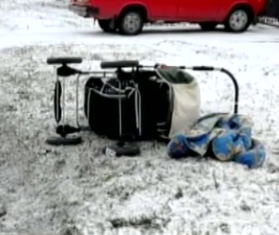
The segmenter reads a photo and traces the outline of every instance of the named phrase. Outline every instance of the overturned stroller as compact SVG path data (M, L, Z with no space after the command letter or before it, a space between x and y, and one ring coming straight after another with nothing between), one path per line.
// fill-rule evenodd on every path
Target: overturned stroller
M74 145L82 142L82 137L79 135L72 135L85 129L80 126L78 114L79 106L78 100L80 76L88 76L84 89L84 113L91 131L98 136L108 137L108 139L117 140L117 144L104 148L104 153L114 156L119 156L123 155L130 156L138 155L140 150L136 143L139 141L158 140L167 142L175 135L190 128L200 116L200 93L199 86L195 78L185 70L204 71L217 71L222 72L228 75L232 81L235 87L235 96L234 113L238 112L238 85L236 80L232 74L227 70L222 68L199 66L194 67L158 65L148 66L141 65L138 61L105 61L101 63L101 71L82 71L69 66L69 64L77 64L82 63L82 58L48 58L47 63L51 65L61 65L56 69L57 78L54 91L54 113L57 124L56 133L60 136L47 139L47 143L53 145ZM73 127L65 123L65 94L64 90L65 78L73 75L77 75L76 86L76 118L77 126ZM62 97L63 109L61 106L61 99Z

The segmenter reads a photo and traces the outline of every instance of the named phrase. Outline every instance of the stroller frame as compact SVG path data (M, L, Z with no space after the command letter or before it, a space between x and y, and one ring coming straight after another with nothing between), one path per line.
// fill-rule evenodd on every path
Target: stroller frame
M56 133L61 137L57 138L51 138L47 139L47 143L53 145L70 145L82 143L82 138L80 137L69 138L70 134L76 133L86 129L86 128L80 126L79 119L79 85L81 76L90 75L103 75L103 77L107 77L107 75L116 75L115 79L119 85L118 96L113 98L118 98L119 124L119 139L118 146L124 146L122 127L122 99L125 91L121 90L121 79L118 75L122 72L124 68L130 68L134 85L133 87L127 87L132 92L136 92L135 110L137 127L141 134L141 95L137 87L136 81L134 79L134 75L141 70L147 70L149 69L154 70L160 66L158 63L153 66L146 66L142 65L136 60L106 61L101 62L101 69L116 69L113 71L86 71L77 69L68 65L71 64L78 64L82 63L82 58L76 57L53 57L47 59L47 64L52 65L60 65L56 70L56 79L54 93L54 108L55 120L57 124ZM76 74L76 127L65 124L65 79ZM224 73L230 78L233 83L235 92L234 93L234 107L233 112L238 114L239 87L236 79L232 73L226 69L207 66L194 66L190 67L186 66L166 66L169 67L175 67L182 70L189 70L205 72L208 71L216 71ZM63 112L61 106L61 97L62 95ZM107 96L107 94L101 94L99 95ZM62 125L60 123L62 117ZM105 151L108 152L112 151Z

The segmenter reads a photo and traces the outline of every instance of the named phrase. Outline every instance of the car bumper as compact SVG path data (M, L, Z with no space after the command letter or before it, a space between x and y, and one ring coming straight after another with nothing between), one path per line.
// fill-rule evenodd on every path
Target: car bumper
M90 18L95 16L99 14L99 8L88 6L82 6L74 5L70 5L69 9L76 14L84 18Z

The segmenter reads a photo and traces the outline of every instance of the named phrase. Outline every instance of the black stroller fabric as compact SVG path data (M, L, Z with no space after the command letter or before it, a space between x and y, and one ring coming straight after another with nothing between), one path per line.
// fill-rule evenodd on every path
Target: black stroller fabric
M125 74L121 74L121 85L120 87L117 79L111 79L105 82L112 86L105 86L102 91L103 83L101 78L90 77L85 86L85 97L84 110L91 130L100 136L105 136L111 139L119 139L120 135L119 123L119 98L117 98L119 92L111 88L112 87L121 88L121 90L136 85L140 93L139 102L139 110L141 110L140 120L141 124L141 128L137 125L136 96L135 92L129 95L130 91L128 89L124 98L121 98L121 114L122 136L124 140L150 140L158 138L159 135L167 135L170 128L171 122L170 118L172 114L171 109L169 86L149 79L150 77L155 76L154 72L143 71L135 74L129 73ZM164 123L166 124L158 128L158 123ZM129 78L133 75L133 79ZM163 129L160 133L159 129Z
M95 132L96 134L101 136L105 136L111 139L115 139L119 138L119 97L111 98L105 97L94 91L100 91L103 83L100 79L96 80L96 78L90 78L86 84L85 91L85 111L91 130ZM131 96L129 97L121 98L121 104L122 134L136 133L136 123L134 107L135 100L134 102L135 96ZM118 92L115 91L106 86L103 92L105 94L118 96ZM111 80L107 82L115 87L116 80ZM121 83L121 87L125 86ZM96 90L90 89L92 88Z

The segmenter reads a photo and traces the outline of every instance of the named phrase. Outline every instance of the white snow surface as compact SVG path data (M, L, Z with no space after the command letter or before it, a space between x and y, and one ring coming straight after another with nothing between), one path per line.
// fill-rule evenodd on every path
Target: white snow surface
M1 0L0 5L0 121L0 235L51 235L114 235L118 234L187 235L216 235L220 234L241 235L279 235L279 177L279 163L276 149L279 145L279 116L278 112L279 92L278 29L259 25L242 34L228 34L219 30L209 33L201 32L196 25L184 25L169 27L147 27L143 33L136 37L126 37L104 34L88 19L82 19L67 10L67 1L39 0ZM268 156L266 164L260 169L248 170L244 166L233 163L223 163L205 159L199 160L190 158L180 161L172 160L167 156L165 146L155 143L142 143L142 155L138 157L113 159L102 155L100 148L109 143L85 132L85 142L82 146L52 148L44 143L46 137L53 132L55 126L53 118L52 95L54 76L54 69L45 63L47 56L82 56L85 62L77 67L86 68L98 68L100 60L125 59L138 59L147 63L163 62L168 64L193 65L210 65L229 69L237 77L240 88L240 113L249 115L254 122L253 135L267 146ZM233 97L233 87L231 82L225 75L215 72L195 73L202 90L202 113L221 111L232 111ZM74 79L68 79L67 84L67 115L70 122L74 123L74 108L75 84Z

